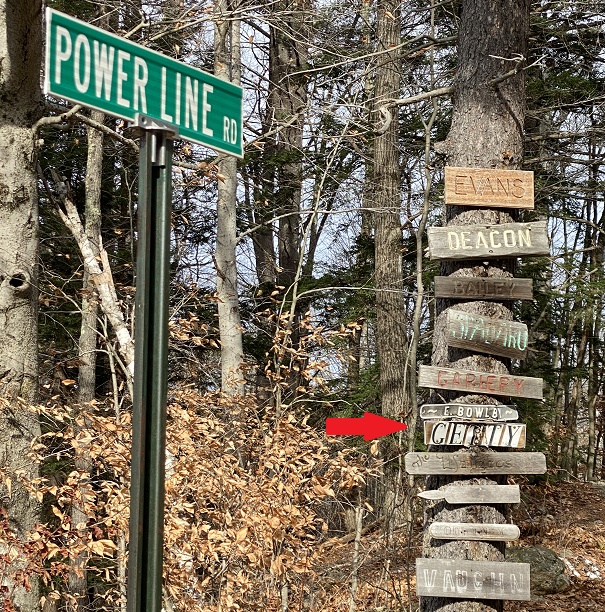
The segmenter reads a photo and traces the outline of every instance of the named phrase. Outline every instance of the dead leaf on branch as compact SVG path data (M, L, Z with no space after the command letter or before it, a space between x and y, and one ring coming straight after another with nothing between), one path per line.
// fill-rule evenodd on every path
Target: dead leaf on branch
M93 553L103 557L113 557L113 553L118 547L112 540L106 539L96 540L88 542L87 547Z

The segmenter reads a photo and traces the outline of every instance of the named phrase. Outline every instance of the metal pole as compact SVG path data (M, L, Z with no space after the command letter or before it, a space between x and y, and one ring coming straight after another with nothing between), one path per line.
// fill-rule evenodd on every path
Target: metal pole
M172 189L171 172L173 141L177 129L153 121L146 117L137 117L137 125L141 130L139 183L137 262L135 315L135 364L133 394L133 425L127 604L128 612L160 612L162 598L163 538L167 377L169 285L170 281L170 224Z

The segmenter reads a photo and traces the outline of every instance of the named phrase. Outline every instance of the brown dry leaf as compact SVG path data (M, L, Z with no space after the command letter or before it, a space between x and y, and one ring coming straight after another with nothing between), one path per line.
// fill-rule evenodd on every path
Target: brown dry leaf
M54 515L58 517L61 521L63 521L65 517L64 516L60 509L55 506L52 506L52 511Z
M109 557L113 556L113 551L117 549L116 545L113 541L106 539L100 540L95 540L88 543L88 547L92 552L101 556L105 556Z
M239 530L236 535L236 543L242 542L246 539L248 532L248 527L246 526Z
M61 551L61 548L57 545L51 542L50 541L47 545L48 552L45 559L49 560L51 559Z

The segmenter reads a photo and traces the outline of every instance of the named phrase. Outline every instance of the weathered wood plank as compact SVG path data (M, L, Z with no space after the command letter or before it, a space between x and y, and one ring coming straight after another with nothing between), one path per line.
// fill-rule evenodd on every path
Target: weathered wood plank
M416 563L416 569L417 595L422 596L481 599L516 600L530 600L530 565L526 563L515 563L491 561L471 561L459 559L441 559L417 558Z
M517 540L520 536L520 530L516 525L506 524L470 523L458 523L434 522L429 527L429 532L430 536L436 539L461 540L502 541L512 541Z
M405 468L408 473L414 475L475 475L524 474L542 474L546 472L546 458L544 454L539 452L489 452L455 452L451 453L429 452L410 452L405 455Z
M422 419L453 418L460 418L473 421L475 420L506 421L515 420L519 418L518 413L513 406L499 405L469 404L453 404L425 404L420 407L420 416Z
M549 243L546 231L546 221L524 223L510 223L494 225L476 225L433 227L427 230L430 260L439 260L446 259L453 260L503 258L549 255Z
M446 421L424 421L424 442L428 445L480 446L517 448L524 448L526 443L526 426L522 424L487 423Z
M543 382L542 378L524 377L511 374L504 375L442 367L421 365L419 368L418 385L424 387L457 391L468 393L475 393L502 396L509 396L530 398L543 400Z
M458 486L448 486L434 490L429 490L418 493L418 496L430 500L438 500L443 499L450 504L491 504L500 503L513 504L520 503L520 490L518 485L462 485Z
M524 358L527 352L528 338L528 329L525 324L488 317L450 308L447 312L447 320L446 339L449 346L473 350L480 352L512 358Z
M436 276L434 280L434 290L436 298L452 298L476 300L533 300L533 279L496 278L445 276Z
M496 169L470 168L445 166L445 205L452 205L498 207L528 209L534 209L534 177L533 172L527 171Z

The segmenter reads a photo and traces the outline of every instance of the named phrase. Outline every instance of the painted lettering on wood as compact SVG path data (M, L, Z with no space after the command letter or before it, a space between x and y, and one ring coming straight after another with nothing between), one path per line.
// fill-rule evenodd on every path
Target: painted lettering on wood
M468 393L483 393L492 395L522 397L542 400L543 394L543 380L539 378L517 376L512 374L495 374L434 366L427 366L421 365L419 369L418 386L424 387L457 391Z
M420 418L425 419L452 418L460 418L469 420L486 420L509 421L518 419L518 413L513 406L497 405L467 404L425 404L420 407Z
M463 485L459 486L448 486L433 490L429 490L418 493L418 496L430 500L439 500L443 499L450 504L475 504L520 503L520 490L518 485Z
M434 522L429 527L429 532L430 536L436 539L463 540L500 541L512 541L517 540L520 536L520 530L516 525L506 524L472 523L458 523Z
M528 341L528 329L525 324L488 317L450 308L447 312L447 320L446 339L449 346L467 349L512 358L522 358L526 356Z
M405 468L407 473L415 475L487 475L510 474L542 474L546 472L546 458L543 453L535 452L511 452L507 453L487 451L483 452L455 452L451 453L429 452L413 452L405 454Z
M533 283L532 279L497 278L441 276L436 276L434 280L435 298L451 298L477 300L533 300Z
M429 559L417 558L416 564L417 595L424 596L481 599L518 600L530 600L530 565L525 563L515 563L491 561L470 561L459 559Z
M454 205L496 207L528 209L534 209L534 179L533 172L527 171L496 169L470 168L445 166L445 205Z
M546 229L546 221L525 223L510 223L494 225L477 225L434 227L427 230L430 259L435 260L449 259L454 260L479 258L483 259L549 255L549 244Z
M526 426L522 424L489 423L445 421L424 421L424 442L428 445L480 446L518 448L524 448L526 443Z

